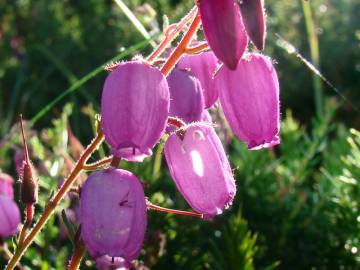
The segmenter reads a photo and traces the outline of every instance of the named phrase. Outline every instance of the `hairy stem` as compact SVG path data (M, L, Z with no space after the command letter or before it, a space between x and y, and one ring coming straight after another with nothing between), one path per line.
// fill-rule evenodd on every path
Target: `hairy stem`
M171 213L181 215L193 216L194 217L201 218L201 219L203 218L203 214L198 213L194 212L185 211L172 209L168 208L161 207L153 204L149 202L147 204L147 208L162 212Z
M166 76L169 74L172 69L176 64L180 58L185 52L193 37L196 33L200 25L201 20L200 17L199 11L198 10L196 16L194 19L188 30L181 41L177 47L172 53L168 60L167 61L161 69L161 72Z
M157 57L161 55L166 48L175 38L184 28L188 22L192 19L193 19L197 12L197 7L195 6L175 27L172 27L166 31L165 35L165 39L160 43L157 49L153 51L153 52L147 59L151 64Z
M197 54L209 49L209 46L207 42L203 42L199 44L199 45L186 48L186 49L185 53L191 55Z
M90 171L91 171L103 168L106 166L110 165L111 162L113 158L114 157L110 156L102 159L93 163L83 165L83 170Z
M83 169L83 167L90 156L97 148L102 142L104 138L104 134L100 131L96 137L86 149L81 156L70 174L61 187L58 191L49 202L40 218L37 222L24 240L21 246L19 246L14 255L13 255L5 269L6 270L12 270L20 259L24 253L26 249L30 246L36 236L44 226L49 218L53 213L56 207L67 193L71 186L75 181L77 177Z
M26 235L26 232L27 230L30 226L31 225L34 213L34 208L32 204L26 204L26 208L25 221L24 226L23 226L19 236L18 245L21 246L23 242Z

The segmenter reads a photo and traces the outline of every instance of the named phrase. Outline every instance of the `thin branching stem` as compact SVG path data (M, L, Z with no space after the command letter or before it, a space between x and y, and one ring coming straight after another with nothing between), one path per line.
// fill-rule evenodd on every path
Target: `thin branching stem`
M191 216L203 219L203 214L198 213L194 212L179 210L162 207L159 206L151 203L149 202L147 202L147 208L150 209L162 212L170 213L175 214L182 215Z
M165 38L147 59L147 61L151 63L155 61L164 51L167 47L175 38L196 15L197 13L197 8L196 6L175 26L170 26L168 30L165 33Z
M161 69L161 71L166 77L174 67L180 58L186 51L193 37L196 33L200 25L201 20L200 17L199 11L197 11L197 13L188 30L177 47L172 53L168 60L166 62Z
M21 246L25 238L27 229L29 228L32 222L34 213L34 208L33 204L26 204L25 209L26 207L25 222L23 226L19 235L18 245L20 245Z
M110 156L102 159L93 163L87 164L86 163L83 167L83 170L89 171L93 171L99 169L101 169L109 165L110 165L111 162L113 158L114 157Z
M199 44L198 45L186 48L185 53L191 55L198 54L209 49L209 46L207 42L203 42Z
M49 202L41 216L21 245L17 249L14 255L13 255L5 269L6 270L12 270L16 265L26 250L31 244L36 236L44 226L50 217L53 213L56 207L60 202L69 190L72 185L75 181L78 176L82 171L84 166L91 155L98 147L102 143L104 136L100 130L96 137L86 149L81 156L70 174L58 191Z

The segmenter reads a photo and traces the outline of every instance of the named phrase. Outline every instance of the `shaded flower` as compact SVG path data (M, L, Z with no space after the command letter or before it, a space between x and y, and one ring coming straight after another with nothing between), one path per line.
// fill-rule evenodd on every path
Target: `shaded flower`
M199 7L204 33L209 45L218 59L222 61L229 69L235 69L239 60L240 60L248 44L248 40L245 29L238 6L234 0L199 0Z
M159 140L165 130L169 109L169 89L166 79L159 70L143 63L132 61L120 64L117 68L108 75L104 85L101 104L102 126L106 141L112 146L112 151L115 156L123 158L130 161L141 161L147 156L152 154L152 149Z
M12 199L14 198L13 182L14 182L13 178L10 175L3 173L0 172L0 195L5 195Z
M231 128L237 137L247 143L249 149L259 149L273 146L281 142L278 136L280 125L279 85L277 75L270 58L264 56L259 54L250 54L247 58L240 61L236 70L232 71L225 67L221 69L216 78L216 82L220 93L220 102L227 120Z
M214 87L214 82L213 75L217 67L218 61L213 52L209 51L210 52L205 52L195 55L186 55L181 58L177 66L180 69L184 69L188 70L197 78L198 78L201 84L204 98L205 108L208 108L214 105L218 98L218 92L215 86Z
M196 77L192 76L189 72L177 69L174 69L171 73L168 78L168 82L170 90L170 95L171 99L170 104L170 116L177 117L188 123L201 120L204 106L203 96L200 81Z
M249 37L254 44L259 50L263 50L265 42L266 32L265 11L263 5L263 0L240 0L239 3L241 13L246 30Z
M146 203L142 186L138 179L131 173L127 171L118 169L107 169L109 170L99 171L91 174L82 188L80 202L80 210L81 234L83 239L90 254L95 258L105 255L112 257L122 257L126 262L130 262L139 255L143 241L147 223Z
M192 208L196 211L205 215L205 217L211 217L221 213L232 201L236 192L235 180L234 180L230 166L224 150L220 141L212 127L204 124L193 124L186 127L185 131L183 131L184 135L172 134L165 143L165 155L170 173L178 189Z
M0 194L0 237L7 237L13 235L14 235L18 232L18 228L20 223L20 213L19 209L17 205L12 198L2 194Z

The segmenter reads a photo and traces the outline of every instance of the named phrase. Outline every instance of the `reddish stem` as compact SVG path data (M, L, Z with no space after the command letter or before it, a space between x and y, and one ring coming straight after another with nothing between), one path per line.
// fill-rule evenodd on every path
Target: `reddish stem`
M72 257L69 264L68 269L69 270L75 270L79 269L83 257L84 257L86 249L85 250L85 245L83 241L83 240L80 239L75 245L75 249Z
M168 125L172 125L178 127L176 128L180 128L186 125L185 122L184 123L181 119L174 117L168 117L168 122L167 120Z
M110 164L110 166L114 168L118 168L121 160L121 158L119 157L114 156L112 159L112 160Z
M201 44L194 46L186 48L186 49L185 53L191 55L197 54L209 49L209 46L207 42L202 42Z
M167 208L161 207L153 204L149 202L147 204L147 208L162 212L171 213L181 215L192 216L203 219L203 214L198 213L194 212L178 210Z
M161 55L162 53L166 48L172 41L183 29L189 21L193 18L196 13L197 9L196 5L176 26L170 26L165 33L165 39L160 43L158 47L147 59L150 63L154 61L157 57Z
M27 229L29 228L32 222L34 213L34 209L33 204L28 203L25 207L25 222L20 233L19 238L19 242L18 240L19 246L21 246L25 238Z
M201 21L201 20L199 12L198 10L196 16L194 19L188 30L179 44L175 50L174 50L169 58L162 68L161 71L165 76L167 76L183 54L186 52L186 49L190 43L193 37L197 31Z

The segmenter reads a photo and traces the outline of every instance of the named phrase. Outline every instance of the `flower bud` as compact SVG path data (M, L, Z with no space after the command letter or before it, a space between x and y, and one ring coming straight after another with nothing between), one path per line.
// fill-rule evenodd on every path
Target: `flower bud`
M265 41L266 31L265 14L263 6L263 0L240 0L239 3L240 9L244 23L246 31L249 37L253 43L259 50L263 50Z
M227 120L231 128L238 138L244 141L248 144L248 148L253 150L263 148L270 147L280 143L278 134L280 125L279 120L280 116L279 93L279 85L277 75L270 58L264 56L259 54L250 54L248 58L240 61L236 70L232 71L225 67L221 69L216 78L220 96L220 102Z
M38 196L38 181L37 181L33 167L29 160L27 161L24 160L23 167L22 172L23 170L23 174L20 179L21 181L20 195L21 201L25 204L33 204L37 202Z
M10 175L3 173L0 172L0 195L5 195L12 199L14 198L13 182L14 182L12 177Z
M202 116L204 104L202 91L200 82L195 76L191 76L189 72L177 69L174 69L168 77L168 81L170 92L171 101L170 102L170 116L177 117L188 123L196 121L200 121Z
M204 98L205 108L209 108L217 101L218 97L218 92L215 86L214 87L214 82L213 75L216 70L217 65L218 61L213 52L209 51L210 52L205 52L195 55L186 55L181 58L179 62L177 68L182 69L189 70L195 77L199 79L202 89Z
M20 171L20 180L21 184L20 189L20 196L22 203L30 205L36 203L38 198L38 182L35 173L35 171L31 163L29 156L28 149L26 141L25 136L22 119L22 115L20 118L20 123L23 141L24 147L24 159L22 164L22 168Z
M236 192L236 188L235 183L229 163L222 145L213 128L204 124L193 124L186 127L185 131L185 135L179 136L175 133L171 134L165 144L165 155L170 173L179 191L194 210L205 215L208 218L221 213L232 201Z
M132 61L120 64L117 68L108 75L104 85L101 104L102 126L106 141L112 146L113 155L131 161L141 161L147 156L151 155L153 146L158 142L165 130L169 109L169 89L166 79L159 70L143 63Z
M18 227L20 223L20 212L18 207L11 197L1 194L0 195L0 237L7 237L13 235L15 235L18 231Z
M103 171L99 171L91 174L82 188L80 202L80 211L81 233L83 239L90 254L95 258L105 255L112 257L123 257L128 263L139 255L144 237L147 223L146 202L142 186L138 179L131 173L127 171L118 169L108 169Z
M248 40L245 29L238 6L237 5L234 0L201 0L199 3L199 7L204 33L209 45L218 59L222 61L229 69L235 69L239 60L240 60L247 46Z

